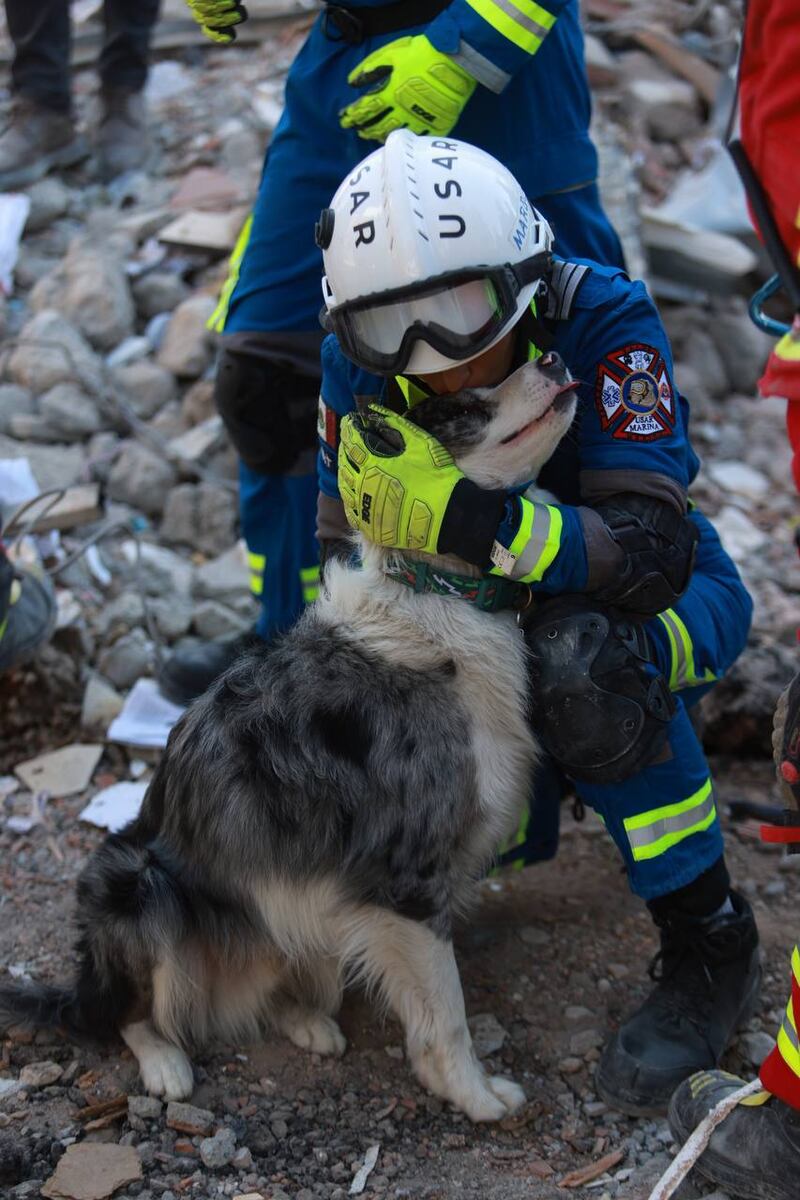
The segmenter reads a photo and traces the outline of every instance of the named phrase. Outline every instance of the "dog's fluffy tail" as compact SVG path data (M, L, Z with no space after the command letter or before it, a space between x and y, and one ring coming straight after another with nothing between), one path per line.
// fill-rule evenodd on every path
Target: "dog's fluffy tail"
M61 1028L70 1036L109 1040L129 1021L146 1015L150 1007L152 970L161 953L177 941L183 921L180 891L169 869L142 839L137 828L131 827L119 835L111 835L92 856L78 883L78 919L77 970L71 984L55 985L27 982L0 984L0 1033L14 1025L28 1029Z
M0 1032L16 1026L31 1031L42 1028L64 1028L68 1033L85 1035L90 1032L80 1010L77 988L73 985L61 986L29 982L0 985Z

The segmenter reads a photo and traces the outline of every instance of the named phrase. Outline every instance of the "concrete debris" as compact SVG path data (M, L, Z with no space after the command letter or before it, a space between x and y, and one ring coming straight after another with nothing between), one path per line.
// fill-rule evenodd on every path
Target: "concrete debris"
M67 797L84 791L88 785L101 756L103 748L100 744L73 744L15 765L14 771L26 787L35 792L46 792L55 797Z
M134 1147L86 1142L68 1146L54 1173L41 1188L41 1195L49 1200L104 1200L123 1187L138 1182L142 1177L142 1167L140 1157Z
M77 239L53 274L44 277L33 289L31 304L34 309L57 309L72 323L96 349L110 351L132 333L135 313L132 296L122 265L105 247L90 246Z
M101 373L99 361L82 335L57 311L47 309L37 312L22 329L9 362L8 371L12 380L39 395L61 382L77 381L87 383L96 388L100 387Z
M228 551L198 568L195 580L195 591L198 596L230 603L236 597L249 594L250 586L250 572L246 557L247 551L243 542L239 542Z
M166 1117L167 1127L186 1134L205 1136L209 1135L215 1124L215 1118L213 1112L185 1103L174 1101L167 1104Z
M150 360L140 360L130 364L116 368L113 372L113 380L121 390L121 396L132 408L136 416L144 420L151 418L167 404L175 398L176 392L175 381L172 373Z
M127 689L143 676L149 674L154 664L154 649L153 644L142 629L136 628L125 634L100 654L97 663L99 671L118 689Z
M50 1061L30 1063L21 1070L19 1080L22 1085L29 1088L41 1088L57 1083L63 1073L63 1068L57 1063Z
M124 702L122 696L108 683L96 674L92 674L87 683L83 698L81 712L81 727L88 732L104 735L111 723L121 710Z
M169 321L158 357L159 364L180 378L197 379L211 362L211 341L206 325L216 305L213 296L201 294L187 299L176 308Z
M111 497L153 515L160 514L176 478L175 470L165 458L141 443L132 441L127 444L113 466L108 481L108 490Z
M236 1151L236 1139L232 1130L228 1127L222 1127L213 1137L204 1139L200 1143L199 1149L200 1157L205 1166L212 1170L218 1170L228 1165L232 1160Z
M228 489L214 484L181 484L172 490L165 505L160 534L167 542L187 545L211 557L222 553L234 543L237 514L236 496Z
M132 291L138 314L146 320L159 314L171 312L190 296L190 290L180 277L170 272L155 270L142 275L132 283Z
M475 1051L479 1058L488 1057L500 1050L508 1037L508 1033L500 1024L495 1016L489 1012L468 1017L468 1025L472 1038Z

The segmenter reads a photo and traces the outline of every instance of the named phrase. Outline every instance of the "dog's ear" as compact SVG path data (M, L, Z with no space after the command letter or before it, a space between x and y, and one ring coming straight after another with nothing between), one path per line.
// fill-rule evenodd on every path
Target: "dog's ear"
M485 399L476 393L466 391L453 396L434 396L421 401L408 411L407 418L433 436L447 448L454 456L480 443L492 416L492 405Z

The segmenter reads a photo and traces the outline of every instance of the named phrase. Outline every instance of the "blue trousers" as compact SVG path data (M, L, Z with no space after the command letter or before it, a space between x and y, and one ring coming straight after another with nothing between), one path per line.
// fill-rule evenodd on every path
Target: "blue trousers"
M610 785L579 784L577 790L582 799L600 815L623 857L632 891L647 900L664 896L694 881L720 857L723 847L710 770L688 711L727 670L745 647L752 614L752 601L711 523L695 510L693 517L701 532L696 568L689 589L673 608L646 623L657 666L669 681L678 706L669 728L667 755L621 783Z
M250 232L224 319L224 333L319 331L322 261L313 239L314 224L348 170L376 146L339 127L338 111L356 95L346 82L347 75L364 56L399 33L377 38L356 47L326 39L317 21L288 74L285 110L268 150ZM588 136L590 109L576 5L564 12L539 52L499 96L479 86L452 134L483 147L506 164L554 227L558 254L586 256L604 263L623 263L621 245L601 206L596 185L596 154ZM312 477L268 477L241 466L241 522L251 557L254 589L263 604L258 629L265 638L291 624L314 593L307 576L318 560L314 542L316 490ZM419 33L422 25L403 32Z

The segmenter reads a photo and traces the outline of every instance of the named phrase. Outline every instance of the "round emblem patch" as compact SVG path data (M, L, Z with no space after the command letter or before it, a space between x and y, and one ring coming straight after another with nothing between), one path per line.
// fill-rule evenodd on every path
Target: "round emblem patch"
M658 406L660 401L658 383L654 376L645 370L631 371L621 382L620 395L621 403L628 412L641 416L650 415Z

